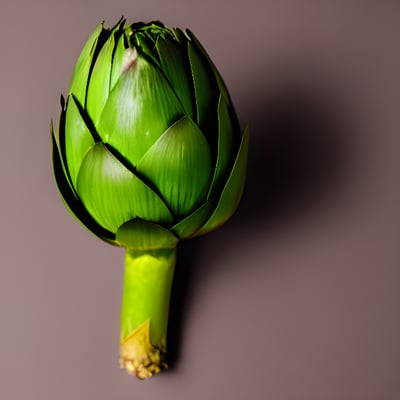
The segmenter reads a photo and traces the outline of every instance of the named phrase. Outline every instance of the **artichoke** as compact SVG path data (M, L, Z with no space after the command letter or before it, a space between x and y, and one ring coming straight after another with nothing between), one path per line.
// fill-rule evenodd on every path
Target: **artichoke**
M248 129L242 133L227 89L215 66L192 32L168 28L160 22L126 24L122 18L111 30L99 25L87 41L77 61L66 100L61 95L61 111L58 134L51 128L53 147L53 170L58 189L70 213L96 236L107 242L126 249L120 344L120 364L129 373L141 379L149 377L166 367L166 343L169 303L176 258L176 246L180 240L202 235L222 225L235 211L242 195L245 179L248 142Z

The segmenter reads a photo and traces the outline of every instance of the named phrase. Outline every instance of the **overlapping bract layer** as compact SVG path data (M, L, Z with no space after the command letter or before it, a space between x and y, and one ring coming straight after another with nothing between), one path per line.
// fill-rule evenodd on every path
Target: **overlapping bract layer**
M240 133L238 122L226 88L219 74L206 53L192 33L166 28L160 23L125 25L122 19L113 29L107 30L101 25L96 28L83 49L75 67L67 100L62 99L62 109L57 137L53 134L53 163L56 180L61 194L71 213L93 233L106 241L123 246L143 248L160 245L172 246L179 240L208 232L225 222L236 209L243 191L247 158L248 132Z

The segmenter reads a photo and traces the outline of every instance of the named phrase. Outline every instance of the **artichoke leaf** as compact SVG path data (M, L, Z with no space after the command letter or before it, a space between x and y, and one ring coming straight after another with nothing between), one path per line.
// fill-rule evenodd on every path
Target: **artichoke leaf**
M115 238L114 234L105 229L97 223L87 211L75 193L68 180L63 169L62 161L59 154L56 141L52 131L52 156L54 177L59 191L66 207L76 220L94 235L112 244L116 244L114 240Z
M188 215L196 207L204 202L212 177L212 161L210 148L201 130L189 117L185 116L180 119L169 128L146 153L137 165L137 172L155 185L176 216L180 217Z
M188 42L188 52L192 75L195 95L197 115L197 122L202 128L208 119L210 112L214 105L214 98L218 92L213 84L214 79L213 72L205 59L198 48L192 42Z
M190 30L186 30L186 33L188 36L201 52L210 65L212 69L219 89L222 95L227 103L228 105L231 102L229 94L225 84L222 78L215 65L200 42L194 34Z
M192 83L190 80L190 67L187 59L183 56L182 49L180 49L180 45L175 42L168 37L167 39L159 36L156 43L156 48L158 52L162 69L171 85L174 89L187 115L191 118L195 118L194 94L192 90Z
M199 208L171 228L170 229L173 233L181 239L186 239L190 237L198 231L204 224L211 215L215 207L215 201L210 200L205 203Z
M98 132L103 141L118 150L132 165L136 165L143 155L172 123L184 114L183 110L176 96L161 72L139 55L136 60L128 70L123 73L111 92L102 113L98 127Z
M95 125L98 123L101 113L109 95L110 88L112 61L115 44L115 36L112 34L103 46L100 51L95 62L88 86L86 104L86 108L90 117Z
M232 124L225 99L220 94L218 105L218 147L217 160L213 179L209 193L208 198L212 197L219 188L222 180L229 169L232 157L233 139L233 131Z
M96 143L89 151L83 161L77 178L77 191L83 203L95 220L111 232L116 232L122 224L137 217L148 220L153 220L167 224L173 222L172 216L165 204L154 191L149 188L146 184L119 162L106 148L102 143Z
M182 44L184 44L188 41L189 37L188 35L179 28L175 27L176 28L171 28L171 33L175 39L177 41Z
M57 138L54 134L53 129L53 124L51 121L51 131L55 139L61 159L63 170L70 184L71 184L69 173L66 167L67 163L66 155L65 136L65 127L66 107L65 100L62 95L60 100L61 106L61 111L59 119L58 128L58 133Z
M59 130L55 131L54 130L53 120L51 118L50 125L50 132L52 136L53 134L59 153L61 148L60 143L61 132L62 128L62 124L64 124L65 120L65 99L63 95L61 93L60 100L61 112L59 117L58 126Z
M55 158L54 152L57 152L57 159L59 159L60 168L63 175L68 186L75 196L77 195L73 186L70 178L69 173L66 167L65 148L65 138L63 134L64 133L65 115L65 104L62 100L62 111L60 117L58 135L55 134L54 130L53 121L51 121L50 126L50 131L52 139L52 150L53 154L52 158Z
M65 137L65 144L66 160L72 184L76 187L76 182L79 169L83 159L88 151L95 143L95 141L86 124L82 116L74 96L70 95L67 100L66 114L65 119L65 129L68 133Z
M160 68L160 64L158 59L154 51L155 44L151 37L147 34L143 32L136 32L134 35L134 45L140 54L157 67Z
M236 160L230 175L224 188L215 210L209 219L201 229L196 234L196 236L207 233L215 229L225 223L234 212L239 204L243 191L245 182L248 151L249 132L248 127L246 127L243 134L242 139Z
M79 56L73 72L70 86L69 93L74 93L75 96L81 104L85 104L86 101L87 85L93 64L94 58L96 54L96 49L102 45L103 41L105 41L109 34L108 31L103 28L103 24L99 24L95 29L86 43Z
M119 37L114 53L113 58L111 69L110 92L114 87L120 77L122 73L123 63L124 57L127 47L126 39L125 34L122 33Z
M167 229L157 224L136 218L123 224L116 232L116 241L123 246L132 250L157 250L177 247L178 238Z

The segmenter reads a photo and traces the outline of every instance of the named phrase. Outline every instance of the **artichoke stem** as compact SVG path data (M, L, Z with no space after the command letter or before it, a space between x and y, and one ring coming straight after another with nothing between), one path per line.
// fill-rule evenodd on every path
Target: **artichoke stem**
M140 379L148 378L167 367L165 360L167 341L167 332L170 297L176 259L176 248L170 249L146 250L126 250L123 294L122 299L120 347L120 367L126 369L127 373L135 376Z

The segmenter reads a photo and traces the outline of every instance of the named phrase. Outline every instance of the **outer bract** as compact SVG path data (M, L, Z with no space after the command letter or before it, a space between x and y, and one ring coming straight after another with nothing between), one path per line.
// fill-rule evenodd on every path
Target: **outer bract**
M161 22L126 24L122 18L110 31L99 25L89 38L76 63L67 99L61 98L62 108L57 136L52 130L54 175L61 195L70 212L95 235L108 242L126 248L125 276L121 328L121 365L130 373L140 378L146 378L165 367L166 341L169 301L178 241L204 234L222 225L236 210L243 191L247 161L248 131L242 134L225 84L205 51L191 32L167 28Z

